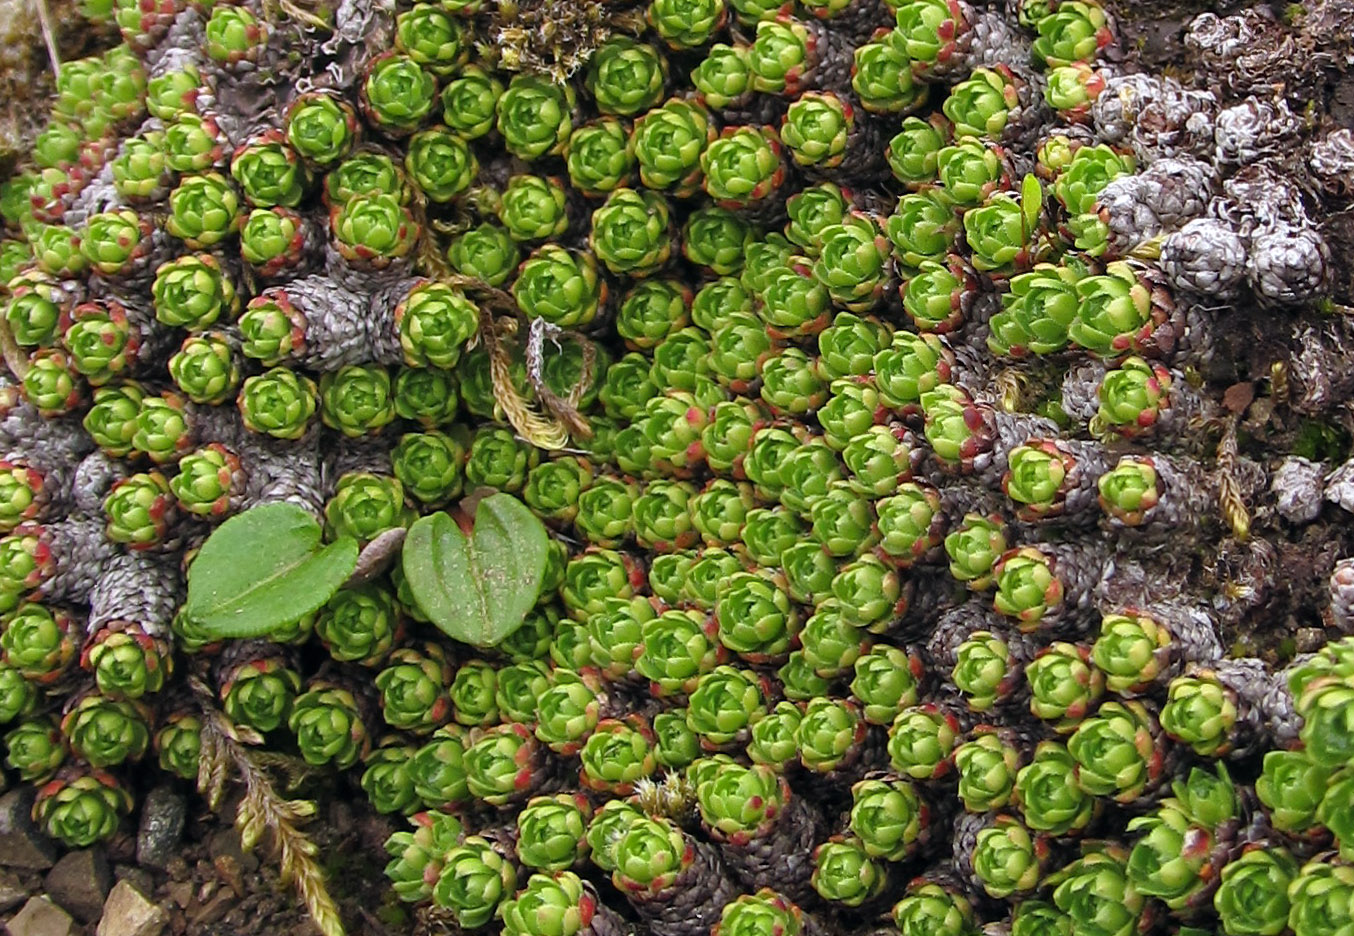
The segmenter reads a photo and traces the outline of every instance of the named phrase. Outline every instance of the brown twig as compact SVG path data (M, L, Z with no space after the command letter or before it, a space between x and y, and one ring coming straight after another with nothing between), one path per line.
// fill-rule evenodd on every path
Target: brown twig
M202 713L202 742L198 786L214 810L219 807L230 771L243 786L244 793L236 812L235 823L241 834L242 848L250 851L269 832L278 857L280 875L285 882L292 883L304 902L313 921L324 936L344 936L344 929L335 904L327 891L322 870L315 858L317 847L299 828L299 824L313 815L315 804L304 800L288 800L278 794L264 769L245 744L262 743L262 738L253 730L236 725L217 708L210 690L197 678L189 681Z
M1236 477L1236 464L1238 456L1237 418L1234 414L1227 422L1223 436L1218 446L1219 494L1221 512L1238 540L1245 540L1249 537L1251 519Z
M61 62L56 42L51 13L46 0L33 0L35 6L54 78L59 81L61 73Z
M22 381L28 372L30 365L29 358L18 345L14 338L7 320L0 316L0 356L9 370L18 380Z
M592 383L596 352L593 344L575 333L568 332L537 317L531 322L526 353L528 378L538 398L551 415L566 426L572 435L586 439L592 436L591 427L577 408L583 394ZM547 337L558 345L560 339L579 341L584 353L584 369L579 381L571 388L566 398L558 396L543 377L544 343Z

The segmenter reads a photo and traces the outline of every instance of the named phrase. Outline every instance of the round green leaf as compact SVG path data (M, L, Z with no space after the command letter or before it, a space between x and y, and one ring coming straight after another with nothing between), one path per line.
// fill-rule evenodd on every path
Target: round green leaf
M536 601L543 580L548 554L548 536L540 520L524 505L511 495L496 493L478 502L473 529L468 535L444 512L434 513L415 522L409 530L402 552L403 572L411 594L424 614L451 638L482 648L493 647L519 628Z
M185 614L202 631L220 639L262 637L322 607L355 570L359 548L351 536L323 546L321 525L304 509L288 502L260 505L228 519L210 535L189 570Z

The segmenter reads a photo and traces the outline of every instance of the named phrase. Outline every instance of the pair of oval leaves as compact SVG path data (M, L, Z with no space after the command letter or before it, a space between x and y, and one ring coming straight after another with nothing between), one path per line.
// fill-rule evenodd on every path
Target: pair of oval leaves
M359 544L349 536L323 545L323 530L312 514L299 506L285 502L258 506L225 521L207 540L189 570L188 595L183 612L193 625L214 638L262 638L321 608L352 575L358 564ZM409 530L400 555L405 579L413 599L436 626L452 638L484 649L496 645L520 626L539 595L548 555L548 536L539 519L516 498L498 492L477 502L473 527L468 533L443 511L418 519Z

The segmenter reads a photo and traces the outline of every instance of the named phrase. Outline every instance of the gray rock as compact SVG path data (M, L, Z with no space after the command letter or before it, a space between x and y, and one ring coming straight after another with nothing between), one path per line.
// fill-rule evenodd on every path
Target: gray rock
M44 889L49 896L83 923L92 923L100 917L104 903L112 886L112 874L104 851L100 847L70 852L63 856L48 873L44 881Z
M186 821L186 800L170 786L159 786L152 790L145 799L137 838L137 861L141 866L163 870L174 855L181 840Z
M96 936L160 936L168 926L169 916L166 910L152 902L133 885L123 879L114 886L103 908L103 914L96 931Z
M143 893L153 893L155 889L155 882L151 873L133 864L116 864L113 869L115 882L126 880Z
M42 870L49 868L55 863L58 853L57 843L36 827L31 816L36 793L32 786L25 786L11 791L0 797L0 865L19 868Z
M1322 508L1323 478L1323 466L1297 456L1290 456L1283 461L1273 474L1270 486L1276 497L1276 504L1279 514L1290 523L1303 524L1311 522L1319 516Z
M15 873L7 870L0 870L0 913L7 912L25 902L30 894L30 890Z
M74 920L63 910L46 897L32 897L8 924L8 936L74 936L79 931Z

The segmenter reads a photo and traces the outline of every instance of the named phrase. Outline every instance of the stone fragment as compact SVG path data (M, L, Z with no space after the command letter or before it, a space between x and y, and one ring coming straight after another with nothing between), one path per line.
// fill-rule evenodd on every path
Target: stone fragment
M76 923L68 913L45 896L36 896L29 899L22 908L8 924L7 931L10 936L74 936L78 931Z
M160 936L168 924L169 917L165 910L148 899L128 881L122 880L114 886L103 908L103 914L96 931L96 936Z
M63 856L48 873L44 881L44 889L49 896L81 922L88 923L98 920L112 885L112 874L105 852L98 847L70 852Z

